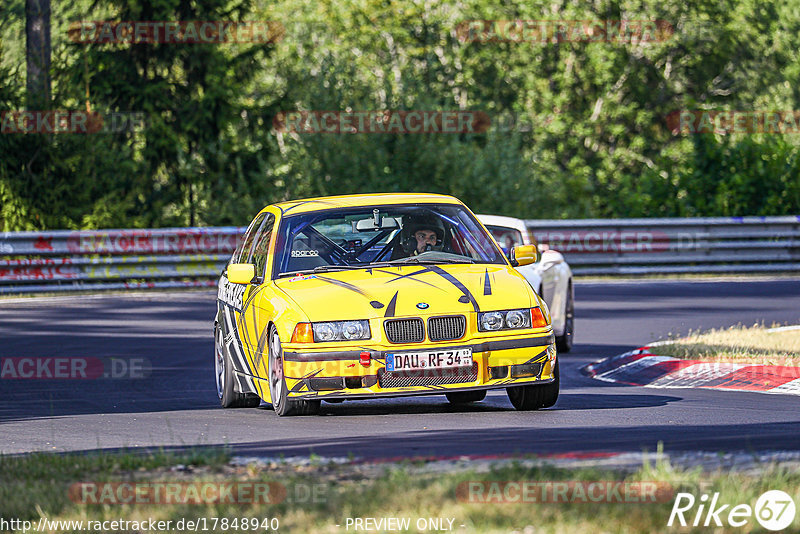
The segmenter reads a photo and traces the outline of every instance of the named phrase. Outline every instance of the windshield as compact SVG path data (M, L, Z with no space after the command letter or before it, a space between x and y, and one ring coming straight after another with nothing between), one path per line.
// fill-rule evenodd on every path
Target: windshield
M490 237L464 207L451 204L421 204L417 205L359 207L319 211L287 217L282 220L276 247L275 276L301 272L369 267L376 264L393 263L468 263L501 264L505 263L502 253Z

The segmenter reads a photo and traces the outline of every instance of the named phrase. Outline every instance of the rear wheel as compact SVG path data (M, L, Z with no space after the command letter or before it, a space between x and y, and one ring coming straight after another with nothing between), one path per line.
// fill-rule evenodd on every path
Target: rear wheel
M515 409L522 411L533 410L550 407L554 405L558 399L560 383L559 368L558 358L555 362L554 375L554 381L544 385L531 385L511 387L507 388L508 397Z
M309 415L318 414L320 407L321 400L290 400L283 372L283 353L281 343L275 326L270 324L268 337L269 341L269 357L268 361L269 385L273 408L279 416L298 415Z
M449 402L453 404L464 404L481 401L485 398L487 393L486 390L481 390L477 391L449 392L445 394Z
M573 344L574 324L574 304L572 284L570 280L567 287L567 292L566 301L564 309L564 329L562 335L556 337L556 345L558 352L569 352L571 349Z
M233 367L220 329L216 326L215 331L215 375L218 397L223 408L255 407L260 404L260 399L257 394L247 393L240 393L235 391Z

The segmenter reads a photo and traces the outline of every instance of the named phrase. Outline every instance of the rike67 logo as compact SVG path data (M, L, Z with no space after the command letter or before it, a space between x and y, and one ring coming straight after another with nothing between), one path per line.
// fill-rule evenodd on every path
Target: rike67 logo
M714 493L711 497L704 493L698 500L690 493L677 493L667 526L720 527L726 526L735 527L744 527L754 518L765 529L772 531L781 531L791 526L795 518L796 508L794 501L790 495L783 491L777 490L771 490L762 494L757 500L754 508L747 504L732 505L719 503L719 493Z

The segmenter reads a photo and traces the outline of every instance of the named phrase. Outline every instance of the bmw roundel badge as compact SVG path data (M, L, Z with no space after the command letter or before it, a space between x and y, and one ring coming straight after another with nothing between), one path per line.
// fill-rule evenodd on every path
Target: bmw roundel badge
M421 310L425 310L425 309L429 308L429 304L424 302L421 302L417 304L416 307Z

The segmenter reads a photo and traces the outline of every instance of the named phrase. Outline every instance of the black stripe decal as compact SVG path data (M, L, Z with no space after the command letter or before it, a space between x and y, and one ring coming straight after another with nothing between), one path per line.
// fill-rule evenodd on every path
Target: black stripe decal
M484 296L491 295L492 293L491 284L488 271L488 267L485 272L484 287Z
M398 297L398 292L396 292L392 298L390 302L387 307L384 317L394 317L395 313L396 306L396 302Z
M234 373L244 380L240 380L241 393L248 393L246 392L258 393L252 378L253 372L242 350L244 350L238 330L238 326L234 317L226 316L230 329L232 330L234 350L238 357L239 362L242 367L241 371L237 371L234 365Z
M424 268L417 271L410 273L399 275L392 272L379 269L376 269L376 271L394 276L394 278L386 282L387 284L405 278L410 278L411 280L442 290L435 285L425 281L415 278L415 276L429 272L432 270L428 268Z
M363 296L367 297L371 296L369 294L356 286L346 282L339 280L322 276L317 276L317 279L330 283L349 290L358 293Z
M307 385L306 379L314 377L322 371L322 369L317 370L317 371L310 373L301 379L292 387L291 392L298 392L302 387Z
M460 290L468 298L476 312L480 311L478 303L470 291L459 280L443 269L437 266L431 265L429 269L448 281Z
M293 209L300 206L310 203L317 203L325 205L329 205L333 204L330 202L319 200L307 200L305 201L301 201L289 207L282 211L283 214L287 213Z
M242 309L243 311L247 309L249 305L258 294L259 293L263 290L265 286L261 285L263 286L257 286L253 291L251 288L250 294L246 302L244 302Z
M259 337L256 349L254 355L255 362L256 368L261 362L265 353L265 347L268 351L268 338L269 328L265 328L262 333ZM267 359L269 356L267 353ZM269 363L267 363L268 368Z
M297 380L303 380L307 378L311 378L314 377L322 371L324 369L316 369L318 370L313 370L309 372L305 375L299 377L284 375L285 380L286 379Z
M545 363L547 359L546 355L543 355L544 350L532 358L522 364L523 365L535 363Z
M217 299L219 303L220 303L224 306L226 306L240 313L242 313L242 310L239 308L231 304L225 302L220 299Z

